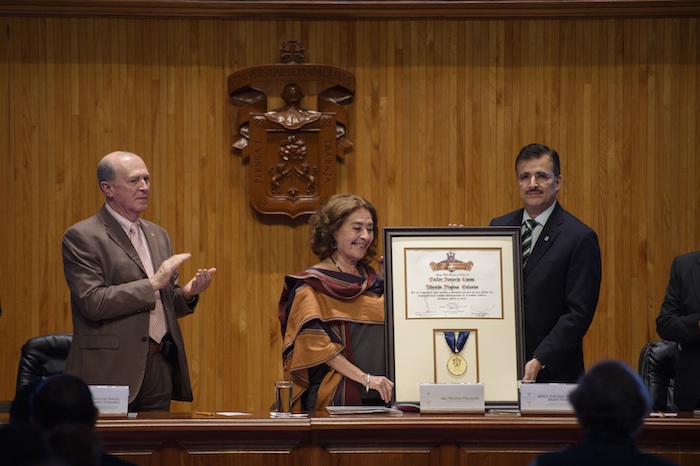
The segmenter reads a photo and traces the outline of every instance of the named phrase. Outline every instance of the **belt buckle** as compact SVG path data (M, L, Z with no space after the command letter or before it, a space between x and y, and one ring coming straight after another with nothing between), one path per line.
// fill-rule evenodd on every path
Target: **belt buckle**
M152 344L149 340L148 354L156 354L161 352L163 348L163 343L157 343L153 342Z

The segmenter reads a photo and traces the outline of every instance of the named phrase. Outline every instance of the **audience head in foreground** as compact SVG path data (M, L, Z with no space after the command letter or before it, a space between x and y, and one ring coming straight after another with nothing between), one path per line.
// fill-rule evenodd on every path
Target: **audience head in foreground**
M63 374L47 378L38 384L30 398L30 418L33 425L44 435L56 458L61 460L70 466L125 466L133 464L105 453L100 438L95 428L99 412L94 403L91 391L86 383L76 376Z
M675 464L665 459L643 453L636 447L634 439L641 430L644 422L644 418L649 414L651 406L650 396L640 377L621 361L607 360L597 364L579 380L578 386L570 393L570 400L580 424L584 430L585 436L581 442L562 451L539 455L530 466L561 465L573 466L594 464L598 466L611 465L653 465L666 466Z
M64 374L48 378L36 387L30 399L30 416L35 426L41 430L47 431L63 423L77 423L93 427L98 417L98 410L94 404L91 392L87 384L77 377Z
M600 363L593 367L579 382L578 386L570 395L570 401L575 411L579 422L586 432L595 432L605 436L625 436L634 437L641 429L645 417L649 414L651 407L650 396L640 377L628 367L619 361L609 360Z

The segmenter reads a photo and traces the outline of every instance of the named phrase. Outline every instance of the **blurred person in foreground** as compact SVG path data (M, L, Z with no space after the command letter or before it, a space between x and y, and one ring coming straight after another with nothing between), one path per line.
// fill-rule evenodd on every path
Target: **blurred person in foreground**
M63 461L55 457L44 435L27 422L11 422L0 427L0 463L4 466L69 466Z
M103 450L100 439L95 429L98 416L98 410L93 401L92 394L87 384L77 377L71 375L63 374L50 377L38 384L30 398L30 420L37 430L44 433L56 457L61 459L71 466L128 466L133 464L108 454Z
M688 411L700 408L700 250L675 257L672 263L669 280L664 298L656 324L658 334L664 339L676 342L680 345L680 355L675 367L674 402L680 411Z
M378 225L376 211L368 201L354 194L338 194L330 197L310 218L310 246L320 261L302 273L286 276L278 310L283 338L282 354L285 378L293 382L293 410L324 410L326 406L368 405L390 403L394 383L386 378L384 324L384 279L370 264L376 253Z
M97 166L98 183L105 197L105 203L95 215L72 226L64 233L62 250L65 276L70 291L73 323L73 338L65 367L65 373L76 375L91 385L129 385L129 411L169 411L171 400L192 401L193 397L183 339L178 319L194 312L200 294L208 288L216 269L201 268L183 287L179 286L177 268L192 256L188 253L173 254L170 238L164 229L153 223L139 218L148 206L151 176L145 163L137 154L119 151L105 155Z
M608 359L597 364L586 374L580 380L577 387L570 393L569 398L585 436L579 443L559 452L541 454L529 466L576 466L580 465L611 466L631 465L638 466L672 466L676 463L659 457L639 451L635 443L635 438L642 429L645 417L650 413L651 403L649 394L640 377L622 362Z

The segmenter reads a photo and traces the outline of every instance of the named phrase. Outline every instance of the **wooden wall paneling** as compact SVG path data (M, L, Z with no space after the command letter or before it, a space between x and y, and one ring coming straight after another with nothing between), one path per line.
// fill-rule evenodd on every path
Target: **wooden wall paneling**
M662 147L671 141L664 141L661 129L663 114L661 98L663 94L663 45L662 41L663 29L658 22L649 22L645 31L648 38L648 48L644 52L643 60L647 64L644 102L647 104L646 109L640 108L646 118L646 126L641 133L646 138L640 138L643 144L638 153L645 155L647 169L645 180L644 203L637 206L643 211L653 213L645 219L645 235L640 238L640 245L644 247L643 256L646 260L646 285L650 290L655 289L664 290L666 285L661 283L667 280L669 267L663 267L662 263L666 262L669 266L673 255L664 252L677 249L672 247L674 240L672 236L663 234L667 229L669 218L668 205L663 195L659 195L657 189L662 192L669 187L666 180L671 175L665 165L667 151ZM643 294L649 299L647 316L653 316L658 312L663 294L650 292ZM658 188L648 189L650 182ZM635 157L634 151L630 156ZM643 287L639 291L645 291ZM655 324L651 327L655 330Z
M71 330L70 303L62 268L60 244L64 229L95 212L103 200L94 178L97 160L112 149L125 148L143 155L152 173L152 200L145 216L169 229L175 250L194 254L180 270L182 281L189 280L200 266L219 268L196 313L182 320L195 392L195 403L175 403L173 410L269 409L272 381L281 375L281 338L276 310L284 275L301 271L316 261L307 244L308 216L292 220L256 214L248 198L249 165L230 149L234 110L226 99L226 77L237 69L278 60L280 42L293 38L306 41L308 61L332 63L355 73L358 91L349 109L352 149L338 165L338 190L364 194L378 209L380 226L465 224L486 226L491 218L521 206L512 167L521 145L542 140L561 152L564 178L561 203L598 231L603 257L603 283L598 312L584 343L587 362L615 356L634 366L641 346L656 337L654 321L664 293L672 256L700 247L696 231L700 190L696 181L699 129L697 18L585 20L263 20L5 17L1 19L6 40L0 46L0 104L7 114L0 128L6 170L2 170L2 215L7 225L0 235L8 246L0 261L0 331L4 337L0 368L0 398L12 398L20 345L33 335Z
M20 161L19 157L11 157L13 146L13 124L11 118L2 118L0 122L0 149L3 154L8 154L3 157L3 169L0 173L0 196L7 201L12 198L13 202L0 202L0 217L5 219L14 218L18 203L13 201L18 198L15 193L21 184L15 182L16 164ZM17 302L15 287L10 285L10 272L8 267L0 267L0 284L0 305L4 315L0 317L0 332L4 335L8 335L4 339L7 345L12 348L16 346L19 339L15 330L16 318L10 321L8 317L11 307ZM9 66L3 66L0 70L0 105L9 112L10 108L12 84L12 73ZM6 228L0 228L0 242L4 245L16 245L15 225L8 224ZM7 34L5 47L0 47L0 62L7 63L15 59L10 44L14 44L14 38L11 34ZM13 357L16 352L5 351L10 357L0 358L0 373L5 374L11 373ZM0 18L0 25L3 31L11 31L11 21L7 18ZM10 390L13 385L9 384L8 388L0 396L0 400L14 397L14 392ZM3 250L5 256L9 258L8 263L15 261L14 249L7 248Z
M405 224L404 213L410 212L411 196L406 194L410 187L411 160L409 154L409 150L413 142L413 136L410 130L411 115L408 106L412 96L421 97L411 92L409 68L410 64L409 47L406 32L409 28L409 23L398 22L391 23L394 27L392 37L388 45L393 45L393 68L394 82L387 91L392 98L394 110L389 129L389 134L399 134L403 136L391 138L393 151L387 155L387 170L393 170L396 176L393 193L386 196L387 202L393 200L394 202L386 206L387 220L383 222L385 226L396 226ZM420 185L416 189L423 189ZM390 205L394 209L389 209Z
M238 1L233 4L224 0L203 1L199 0L149 0L133 3L126 0L88 0L76 1L54 0L1 0L0 5L0 14L51 16L76 16L149 17L172 18L262 19L273 20L281 18L299 20L339 18L348 19L376 19L399 18L405 20L417 18L430 19L458 18L463 19L521 19L534 18L553 19L568 18L591 19L626 17L668 17L699 16L700 10L695 0L581 0L574 3L565 0L545 1L519 0L497 0L437 2L427 1L346 1L336 0L316 2L313 8L300 1Z

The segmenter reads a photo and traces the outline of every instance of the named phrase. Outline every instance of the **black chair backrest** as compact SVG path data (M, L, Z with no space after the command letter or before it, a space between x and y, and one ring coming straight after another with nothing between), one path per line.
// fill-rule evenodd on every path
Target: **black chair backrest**
M43 380L44 378L63 373L67 356L69 351L72 340L72 333L63 333L45 335L32 338L25 343L22 348L22 352L19 364L16 386L16 396L25 387L30 386L34 386Z
M655 411L677 411L677 407L674 402L673 394L675 377L675 366L680 352L678 344L674 342L665 340L656 340L645 345L641 352L639 360L639 373L648 389L652 400L652 409Z

